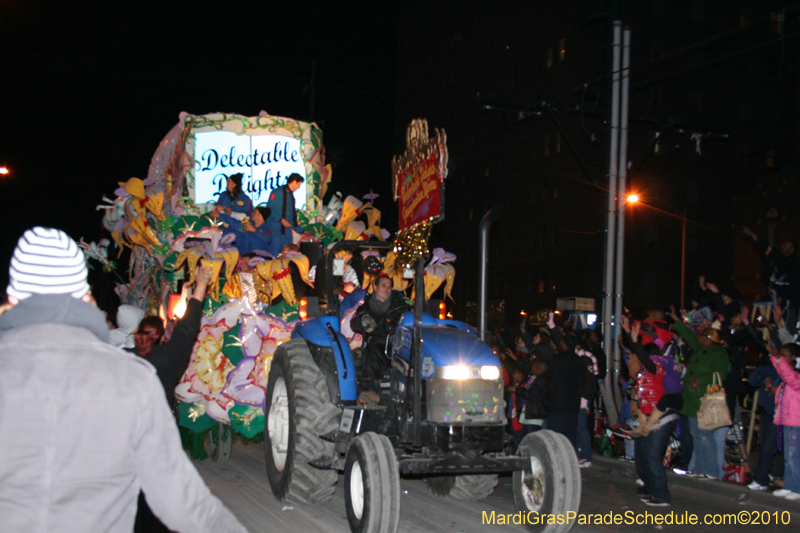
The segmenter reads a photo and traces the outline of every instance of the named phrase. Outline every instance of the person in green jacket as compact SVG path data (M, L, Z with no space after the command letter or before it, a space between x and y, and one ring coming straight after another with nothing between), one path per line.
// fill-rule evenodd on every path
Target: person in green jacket
M722 479L725 453L725 440L729 427L724 427L713 430L700 430L698 423L697 413L700 407L700 401L712 384L715 373L719 373L720 379L724 380L728 372L729 359L718 330L709 327L699 334L695 334L681 319L672 306L670 315L674 321L672 328L692 350L692 354L688 361L683 379L684 390L683 395L683 406L680 413L688 417L690 430L694 443L694 453L689 464L687 475L706 480Z

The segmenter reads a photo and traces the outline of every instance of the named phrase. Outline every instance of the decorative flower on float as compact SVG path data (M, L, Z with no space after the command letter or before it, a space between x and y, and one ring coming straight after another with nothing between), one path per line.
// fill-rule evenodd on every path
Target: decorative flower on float
M266 281L270 288L268 291L270 302L281 295L289 306L296 307L298 302L292 280L291 273L290 262L295 264L303 281L309 285L313 285L308 277L309 269L309 260L305 255L299 254L295 254L285 258L268 261L259 264L256 270L259 277Z
M289 339L291 335L291 326L279 319L271 316L259 314L255 315L242 315L242 325L239 334L241 350L243 354L243 358L229 374L222 392L224 396L241 405L262 406L264 400L267 382L267 377L275 349L282 343Z
M446 282L444 290L444 297L452 299L451 294L455 276L455 269L452 263L457 259L456 255L446 251L442 248L435 248L432 253L431 261L424 267L424 277L425 295L426 299L430 299L433 294L442 284ZM414 294L412 291L412 299L414 299Z
M103 220L104 227L111 232L112 237L119 247L120 255L124 245L131 248L135 245L141 246L151 252L151 246L156 247L162 244L154 228L157 222L166 220L163 212L164 198L164 191L155 192L150 195L146 195L145 184L141 179L134 177L125 182L119 182L120 187L115 192L118 196L114 201L110 200L104 196L103 200L110 205L97 205L98 210L106 210ZM152 215L150 219L146 216L148 212Z
M164 262L163 267L168 270L178 270L186 261L190 278L188 284L193 283L197 263L208 264L212 267L212 275L208 289L209 295L215 300L219 301L220 283L220 276L223 266L225 267L225 279L231 279L239 260L239 250L232 246L233 235L223 236L221 228L215 227L205 227L197 231L189 231L182 234L175 240L172 246L173 254Z

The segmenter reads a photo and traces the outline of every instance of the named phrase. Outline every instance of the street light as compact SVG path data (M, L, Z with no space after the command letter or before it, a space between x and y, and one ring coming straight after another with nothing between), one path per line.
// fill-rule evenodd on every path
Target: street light
M662 213L679 219L681 226L681 264L680 287L680 309L685 309L685 277L686 255L686 227L687 221L685 208L681 211L662 201L666 205L675 212L665 211L654 206L640 201L639 195L633 193L626 197L626 202L630 204L638 203Z
M9 174L9 172L8 168L4 166L0 166L0 175L5 175Z

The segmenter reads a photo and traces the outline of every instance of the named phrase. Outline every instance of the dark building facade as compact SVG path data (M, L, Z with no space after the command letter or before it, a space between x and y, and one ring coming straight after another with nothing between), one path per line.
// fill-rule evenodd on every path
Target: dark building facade
M735 247L740 240L731 223L764 215L746 215L751 205L733 198L746 197L763 175L793 172L796 152L797 50L798 5L754 1L714 2L698 0L580 1L554 2L405 2L400 9L394 152L401 153L405 127L412 118L426 118L431 128L446 129L451 160L446 199L446 220L434 229L433 243L457 254L456 313L465 316L467 303L477 300L479 259L478 228L482 216L497 203L502 211L490 234L489 299L505 301L507 318L554 308L556 297L602 297L607 203L612 21L620 20L631 29L629 191L638 192L644 202L626 208L624 303L634 310L680 302L681 220L686 219L686 295L689 302L698 274L720 281L733 277Z

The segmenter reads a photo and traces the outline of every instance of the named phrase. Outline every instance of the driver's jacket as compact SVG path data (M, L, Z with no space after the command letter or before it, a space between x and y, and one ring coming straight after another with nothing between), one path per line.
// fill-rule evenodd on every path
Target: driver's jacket
M398 324L402 316L405 312L409 311L411 307L401 292L397 291L392 291L390 298L390 303L388 311L380 316L371 310L370 304L370 300L374 297L374 293L368 294L361 306L357 309L350 323L352 330L363 335L363 344L366 345L376 342L383 344L388 336L392 335L396 330ZM376 328L368 334L363 327L362 320L366 314L370 316L375 320Z

